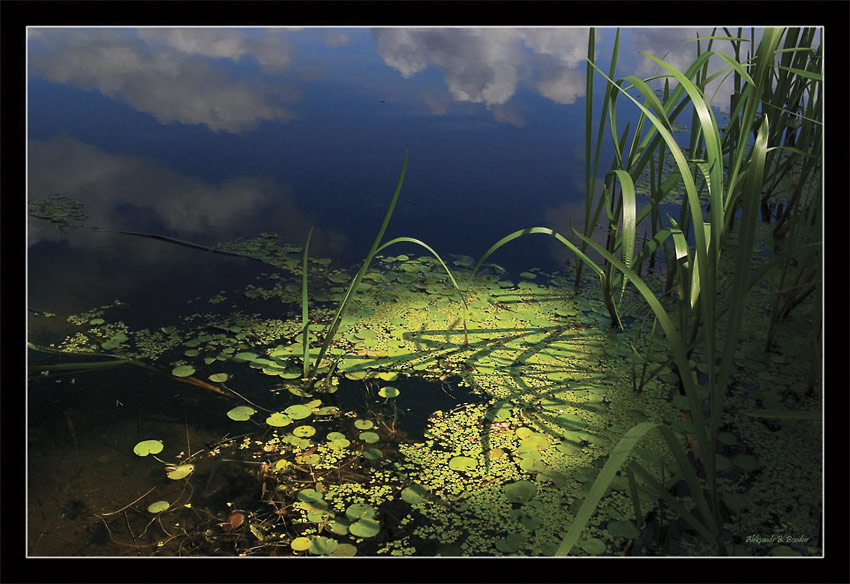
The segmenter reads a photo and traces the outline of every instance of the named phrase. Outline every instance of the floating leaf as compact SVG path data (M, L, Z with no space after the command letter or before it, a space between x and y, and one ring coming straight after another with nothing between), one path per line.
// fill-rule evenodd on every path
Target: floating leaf
M401 496L404 501L412 505L416 505L422 502L428 493L427 489L422 485L414 482L413 484L403 489L401 493Z
M453 470L459 471L471 469L477 467L477 460L473 458L466 456L460 455L462 456L455 456L449 460L449 467Z
M371 448L364 451L363 454L364 457L370 460L377 460L382 458L383 454L381 450L376 448Z
M580 546L585 552L591 555L598 555L604 553L606 549L605 543L601 539L590 537L583 541Z
M302 425L293 429L292 433L296 436L304 438L307 438L314 435L316 431L314 427L309 425Z
M266 423L271 426L277 427L281 427L289 425L293 421L290 417L285 414L279 412L275 412L266 418Z
M389 386L381 388L378 393L381 397L388 398L393 398L398 396L400 392L397 388Z
M149 454L158 454L163 450L164 446L163 442L159 440L145 440L136 444L133 449L134 453L139 456L146 456Z
M300 501L308 503L313 503L323 499L323 495L314 489L310 488L305 488L298 492L297 497Z
M174 480L178 480L182 479L186 477L194 471L194 465L190 464L184 464L182 465L174 466L166 468L168 478Z
M166 510L170 507L170 503L167 501L161 500L152 503L147 507L147 511L154 514L159 513Z
M355 521L364 518L374 518L376 512L373 507L365 503L355 503L346 508L346 517L352 521Z
M533 482L525 480L520 480L503 486L502 491L510 502L518 503L522 503L532 498L536 492L536 487Z
M293 420L297 420L305 418L311 415L312 411L309 407L300 404L296 404L288 407L283 412Z
M380 523L374 519L364 517L356 521L349 526L349 531L353 536L365 538L372 537L378 534L380 530Z
M312 540L310 550L311 553L319 555L326 555L330 554L339 546L339 542L337 540L323 536L315 536Z
M359 435L359 439L367 443L375 443L379 441L379 436L376 432L367 431L363 432Z
M171 374L176 377L187 377L192 375L195 373L195 369L190 365L183 365L176 367L172 370Z
M398 379L398 373L394 372L379 372L377 375L379 379L390 382L394 381Z
M358 429L363 430L368 430L374 426L374 422L370 420L359 419L354 422L354 426Z
M293 540L290 545L293 550L298 552L303 551L310 549L312 545L312 541L307 537L298 537Z
M237 406L228 411L226 415L231 419L235 421L247 421L257 411L252 408L248 406Z
M356 555L357 549L355 545L347 543L340 543L337 547L330 555L337 557L352 557Z
M228 377L229 377L227 373L216 373L208 376L208 379L214 382L223 382L227 381Z

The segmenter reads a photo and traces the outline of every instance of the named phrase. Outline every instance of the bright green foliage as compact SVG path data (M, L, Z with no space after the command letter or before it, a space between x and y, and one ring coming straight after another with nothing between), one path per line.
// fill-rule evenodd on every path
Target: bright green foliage
M145 440L136 444L133 449L134 453L139 456L146 456L149 454L158 454L163 450L164 446L163 442L159 440Z

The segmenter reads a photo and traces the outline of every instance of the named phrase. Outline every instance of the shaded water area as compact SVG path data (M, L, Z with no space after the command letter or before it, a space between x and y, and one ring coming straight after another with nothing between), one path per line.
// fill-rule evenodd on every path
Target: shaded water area
M110 29L33 29L29 37L27 284L27 554L33 556L479 556L555 556L563 550L572 525L582 525L567 552L585 556L805 555L822 554L822 308L818 292L785 298L776 290L806 289L819 279L801 268L805 246L782 245L777 235L798 168L777 182L779 195L763 202L747 270L758 277L734 310L743 315L720 410L712 397L733 303L720 303L715 319L718 353L709 352L693 324L699 289L684 189L657 189L677 172L668 157L634 180L638 207L654 210L639 217L631 255L623 249L627 221L600 207L590 236L582 279L572 230L585 230L585 144L587 28L399 29L228 29ZM638 51L691 58L693 29L596 31L597 66L606 71L616 37L621 44L617 70L653 75ZM718 295L729 294L747 237L730 228L716 270ZM596 248L610 246L637 276L627 283ZM627 200L601 173L591 194L599 201ZM712 85L717 120L728 121L731 88ZM617 123L638 126L639 109L619 103ZM670 138L687 150L689 128L677 121ZM616 155L609 135L602 140L600 170ZM700 498L712 472L715 483L709 514ZM704 422L715 451L710 472L705 465ZM658 294L658 310L649 306L635 280ZM535 231L495 247L506 235L531 226ZM792 222L792 240L816 222ZM405 238L369 256L369 249L396 238ZM670 342L677 326L687 350ZM590 96L599 117L602 89ZM676 320L668 331L658 311Z

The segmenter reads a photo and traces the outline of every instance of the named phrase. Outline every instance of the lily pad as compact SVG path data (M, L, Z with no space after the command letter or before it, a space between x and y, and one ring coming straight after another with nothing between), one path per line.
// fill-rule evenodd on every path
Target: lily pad
M329 555L339 546L339 542L337 540L323 536L315 536L312 540L310 550L311 553L319 555Z
M166 510L170 507L170 503L167 501L161 500L152 503L147 507L147 511L154 514L159 513Z
M520 480L503 486L502 491L511 503L522 503L532 498L536 493L536 487L533 482L526 480Z
M208 376L208 379L214 382L223 382L227 381L228 377L229 377L227 373L216 373Z
M352 557L356 555L357 549L355 545L348 543L340 543L336 548L330 555L336 557Z
M412 505L416 505L422 502L428 493L427 489L422 485L414 482L413 484L403 489L401 493L401 496L404 501Z
M400 392L397 388L388 386L381 388L378 393L381 397L388 398L393 398L398 396Z
M293 429L292 432L295 436L306 438L313 436L316 432L316 430L313 426L307 425L302 425Z
M583 541L580 545L581 549L587 553L591 555L598 555L604 553L606 549L605 543L599 538L590 537Z
M158 454L163 450L164 446L163 442L159 440L145 440L136 444L133 449L134 453L139 456L146 456L149 454Z
M306 418L310 416L312 412L310 408L304 405L299 404L295 404L288 407L283 412L293 420L297 420Z
M252 408L248 406L238 406L228 411L226 415L231 419L235 421L247 421L257 411Z
M383 457L383 454L381 450L376 448L371 448L364 451L363 454L364 457L370 460L377 460Z
M367 443L375 443L379 441L379 436L377 433L369 431L360 433L359 439Z
M186 477L194 471L194 465L190 464L185 464L171 467L167 467L167 477L173 480L178 480L182 479Z
M370 420L359 419L354 422L354 426L358 429L363 430L368 430L374 426L374 422Z
M380 523L374 519L364 517L352 523L349 527L349 532L356 537L367 538L377 535L380 531Z
M458 471L469 470L477 466L477 460L473 458L466 456L460 455L462 456L455 456L449 460L449 467L453 470Z
M301 536L294 539L290 544L291 548L295 551L305 551L311 548L312 542L310 538Z
M355 503L346 508L346 517L353 522L363 518L374 518L376 512L373 507L365 503Z
M195 373L195 369L190 365L183 365L176 367L172 370L171 374L176 377L187 377L192 375Z
M298 492L297 497L301 501L307 503L313 503L323 499L323 495L314 489L310 488L305 488Z
M266 423L271 426L278 427L283 427L288 425L293 421L290 417L283 413L279 412L275 412L266 418Z

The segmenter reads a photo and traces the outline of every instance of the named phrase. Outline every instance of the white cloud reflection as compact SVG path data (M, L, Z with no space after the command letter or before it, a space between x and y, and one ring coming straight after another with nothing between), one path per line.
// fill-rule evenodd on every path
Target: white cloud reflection
M256 177L238 177L218 183L210 183L199 178L174 171L147 158L109 153L66 135L44 140L30 140L28 154L28 195L31 200L41 200L56 192L83 203L88 225L108 229L145 231L143 224L161 224L168 233L179 233L178 237L227 241L238 236L252 237L258 233L257 218L261 213L265 224L274 225L274 229L285 241L302 242L313 220L303 211L287 189L273 181ZM314 235L317 252L333 254L344 248L346 239L341 234L322 229ZM38 220L30 220L29 246L45 239L64 238L64 233L58 233ZM133 208L134 223L127 222L127 208Z
M706 37L712 34L712 28L640 28L632 30L634 49L636 53L645 52L672 65L683 73L697 57L696 37ZM705 95L712 106L725 113L730 112L730 99L733 89L731 71L728 75L722 75L709 83L706 87ZM667 71L646 56L638 55L638 67L634 74L642 78L667 73ZM715 40L711 48L713 52L735 56L731 43L726 40ZM709 61L708 72L709 76L729 67L728 63L720 57L712 56ZM750 42L744 42L742 48L741 61L745 60L752 49ZM755 41L757 45L761 37L761 29L756 29ZM707 49L708 41L702 39L700 46L703 52ZM727 36L721 27L714 33L718 36ZM746 29L742 37L750 40L750 29ZM677 85L675 78L669 77L671 89ZM655 82L657 87L663 87L663 80ZM737 28L729 28L730 33L737 34Z
M241 30L215 29L139 29L136 36L123 29L66 30L58 29L30 30L30 39L36 39L50 51L33 51L29 58L32 73L49 81L66 84L88 91L94 90L153 116L161 122L205 125L212 130L238 133L255 128L263 121L294 119L295 114L281 104L296 98L291 89L284 89L256 75L237 76L216 65L211 58L238 61L250 55L265 71L280 71L290 64L292 49L278 30L248 37Z
M535 87L541 95L559 103L571 103L585 94L584 73L572 70L582 62L586 54L588 30L584 28L384 28L373 30L379 54L387 65L397 69L403 77L409 78L431 66L439 68L445 79L450 96L458 102L484 103L487 107L502 106L513 97L522 83L531 83L535 74L541 78ZM497 110L496 119L517 124L516 114L508 115ZM534 56L547 56L536 61L536 69L531 66Z

